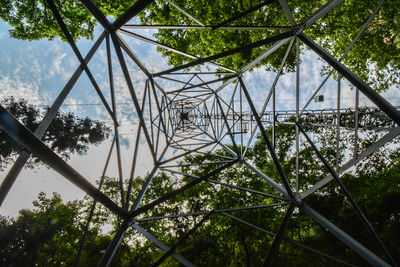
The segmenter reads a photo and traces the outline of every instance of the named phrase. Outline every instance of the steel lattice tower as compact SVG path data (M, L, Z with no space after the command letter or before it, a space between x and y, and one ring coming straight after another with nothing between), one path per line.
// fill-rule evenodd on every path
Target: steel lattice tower
M285 0L279 0L280 6L290 25L285 32L250 44L203 58L170 47L130 31L130 29L173 29L202 30L206 29L243 30L270 30L269 26L230 26L231 22L266 5L248 10L218 25L205 25L193 17L194 13L166 0L176 12L181 12L193 21L193 25L132 25L127 23L154 2L150 0L139 0L121 16L111 23L91 0L80 0L102 26L104 30L87 55L83 57L53 2L48 0L47 3L79 61L80 65L70 79L35 132L31 132L1 106L0 128L25 148L3 181L0 192L2 202L31 153L55 170L113 213L121 218L123 222L100 262L100 266L107 266L111 261L127 228L132 226L166 253L156 264L171 256L184 265L193 266L190 262L175 252L176 246L170 248L137 224L141 221L192 216L204 216L183 239L187 238L192 232L208 219L216 214L229 217L248 226L259 228L230 214L233 210L262 209L279 206L287 210L269 251L266 255L265 264L270 266L276 257L290 219L296 208L308 215L372 265L387 266L396 264L375 231L340 180L339 175L351 168L399 135L400 114L397 109L341 63L341 59L336 59L303 32L307 28L341 4L341 0L333 0L318 9L304 21L296 22ZM40 140L79 77L85 72L114 123L114 138L110 151L116 149L116 159L120 168L121 163L119 129L114 92L114 84L111 51L112 46L118 61L119 67L123 74L138 122L137 136L135 143L137 148L142 135L154 165L134 202L130 203L131 185L125 189L123 183L125 179L120 171L120 184L121 202L115 203L68 164ZM273 204L249 207L234 207L218 210L205 210L190 214L168 214L154 218L140 218L142 214L200 183L216 184L253 194L258 194L275 200ZM336 183L342 190L386 257L381 258L323 216L307 204L307 198L329 183ZM299 191L297 174L295 182L289 180L276 154L275 141L277 124L286 124L296 127L296 153L298 154L300 141L309 144L330 174L304 191ZM361 152L357 150L357 138L354 143L355 156L339 166L330 166L307 131L309 125L336 128L338 136L343 127L351 129L357 137L358 128L381 127L385 132L379 140ZM342 110L339 101L336 109L328 111L313 111L306 108L333 72L337 74L337 91L340 99L341 80L346 80L378 107L361 111L357 101L352 109ZM264 104L261 109L256 106L243 77L252 68L284 45L288 46L280 68L270 90L266 91ZM300 87L298 82L300 62L299 45L305 45L331 66L332 70L302 109L299 104ZM193 59L189 63L154 73L136 56L134 47L130 47L122 37L123 34ZM275 99L275 87L291 49L296 49L296 93L297 97L296 106L292 111L278 111L274 101L272 110L266 110L267 105ZM274 196L248 188L213 180L213 176L235 165L240 163L277 191ZM192 181L150 203L142 205L142 201L154 177L160 170L181 177L192 177ZM247 149L259 133L280 177L279 181L273 180L246 160ZM104 97L88 65L99 46L106 42L109 82L112 99L110 104ZM205 160L198 165L211 164L207 156L219 157L218 168L200 177L181 172L175 164L184 156L206 155ZM265 51L238 71L218 64L214 61L255 47L262 47ZM144 88L133 88L134 76L130 73L127 62L135 64L146 76ZM382 0L360 30L346 52L353 46L382 5ZM206 71L200 67L195 70L189 68L208 64L215 67L216 71ZM166 79L175 85L175 89L169 90L164 88L161 81ZM130 182L133 178L138 148L132 152L133 161ZM342 261L301 244L301 247L343 263ZM229 156L219 156L213 152L223 149ZM230 99L223 98L220 93L230 90ZM372 120L363 121L364 113L372 114ZM267 135L266 127L272 127L272 137ZM102 177L106 175L107 166L110 159L109 154ZM170 150L180 151L171 156ZM297 157L296 170L300 164ZM83 251L81 246L78 259Z

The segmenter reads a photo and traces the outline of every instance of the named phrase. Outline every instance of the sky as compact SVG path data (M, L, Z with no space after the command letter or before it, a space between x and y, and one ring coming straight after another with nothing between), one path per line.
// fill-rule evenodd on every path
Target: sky
M9 38L8 33L9 26L0 20L0 98L12 96L18 99L23 98L33 105L42 106L51 105L79 64L69 45L57 39L53 41L44 40L34 41L24 41ZM19 209L32 208L32 201L36 199L39 192L44 191L48 196L57 191L65 201L82 198L85 194L54 171L42 165L34 170L24 169L20 175L0 209L0 214L4 216L17 216ZM138 119L132 109L134 108L123 76L118 67L114 64L115 89L118 106L118 117L121 122L120 132L123 138L122 154L123 172L126 177L129 172ZM83 73L60 110L67 112L72 112L78 116L84 116L105 121L111 126L111 121L95 92L86 75ZM110 138L97 146L92 146L85 155L73 155L68 163L90 181L94 183L100 177L111 142ZM300 81L300 106L303 106L323 79L319 74L323 63L310 50L304 50L301 56ZM275 73L265 71L262 67L244 75L244 80L257 108L260 109L275 77ZM138 40L123 36L124 40L133 48L136 54L150 71L154 72L168 68L167 60L153 46ZM294 73L287 73L279 79L276 89L278 110L295 110L295 98L296 78ZM107 62L105 43L103 43L94 57L89 66L105 97L109 101ZM331 77L318 95L324 95L324 102L310 102L309 109L332 109L336 107L336 82ZM128 60L128 66L138 98L142 99L145 77L134 63ZM152 161L144 145L144 138L141 138L140 157L136 175L144 175L152 168ZM354 92L347 83L343 81L341 98L342 108L354 106ZM399 89L393 88L384 94L394 105L400 105ZM89 40L79 40L77 45L84 56L95 41ZM229 99L233 88L229 87L219 93L223 99ZM115 160L111 162L109 176L117 176L117 166ZM359 105L372 105L362 94ZM140 33L150 38L154 31L146 30ZM100 27L95 28L95 39L101 34ZM0 172L0 182L8 171ZM163 81L162 85L166 87L175 85ZM113 52L113 63L117 60ZM147 112L144 119L149 119Z

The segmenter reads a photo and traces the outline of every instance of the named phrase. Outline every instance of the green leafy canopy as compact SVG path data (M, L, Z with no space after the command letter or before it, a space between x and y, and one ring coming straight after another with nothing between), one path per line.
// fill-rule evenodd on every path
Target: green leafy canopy
M383 5L349 53L343 60L344 64L379 92L384 91L393 86L398 86L400 82L400 11L396 0L387 0ZM347 0L305 30L307 35L318 42L336 58L340 58L363 25L376 7L378 2L371 0L359 1ZM205 57L269 37L288 30L287 29L265 30L171 30L161 29L153 35L159 42L194 55ZM11 25L10 35L15 38L29 40L36 40L44 38L53 39L59 37L65 41L65 37L43 0L4 0L0 6L0 17ZM261 3L261 0L210 1L198 0L174 0L174 2L204 24L213 26L233 17L240 13ZM55 0L56 5L74 39L85 38L92 39L96 21L79 1ZM193 25L193 21L165 1L157 0L138 16L143 24L164 25ZM288 21L277 1L274 1L263 8L238 19L228 25L235 26L240 25L253 26L290 26ZM326 1L295 0L287 2L297 23L301 23L310 15L324 5ZM247 64L264 50L261 46L218 60L218 63L234 69L239 69ZM110 15L117 18L136 1L102 1L93 1L106 16ZM256 66L276 71L280 64L286 47L282 47ZM181 55L159 48L163 55L167 57L171 65L178 66L191 60ZM293 71L295 64L295 53L294 48L289 55L284 71Z

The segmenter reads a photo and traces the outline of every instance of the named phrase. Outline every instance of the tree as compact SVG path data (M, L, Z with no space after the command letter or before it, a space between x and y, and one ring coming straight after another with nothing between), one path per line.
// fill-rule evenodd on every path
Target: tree
M380 236L392 255L399 255L399 239L393 238L400 224L399 209L395 204L400 195L400 190L395 184L400 178L399 150L398 145L390 145L381 149L361 163L361 167L345 175L341 179ZM274 237L221 214L214 214L183 244L176 249L178 253L199 266L219 266L223 265L258 266L262 265ZM333 266L336 262L297 245L296 242L321 251L356 265L366 265L363 260L335 237L324 229L306 214L294 212L276 263L277 266ZM245 207L275 203L279 200L220 186L204 181L140 216L145 218L173 214L179 214L236 207ZM375 247L373 240L335 182L332 182L306 199L307 203L331 221L371 249ZM190 175L202 176L219 167L218 163L193 167L186 164L219 161L211 156L198 155L193 157L187 156L182 162L181 172L190 174L179 179L163 172L155 176L143 200L144 205L176 189L193 180ZM144 229L169 246L174 246L203 216L185 217L137 222ZM211 179L280 196L273 188L239 162ZM286 125L277 125L276 153L292 185L295 183L295 127ZM277 232L287 209L280 207L230 212L231 215L271 232ZM309 144L302 144L300 152L300 189L305 190L328 174ZM321 152L333 167L336 162L336 132L328 127L319 128L305 127L306 131L312 134ZM266 151L263 139L259 136L254 146L249 148L246 158L279 184L280 178L269 155ZM142 239L139 233L129 228L125 236L125 242L133 245L136 257L145 252L147 264L152 264L163 255L161 251L152 248L151 241L137 242ZM363 149L385 132L364 127L359 129L359 142ZM339 146L341 163L346 159L354 130L343 128ZM119 201L118 179L106 178L102 190L115 201ZM134 180L131 198L131 204L139 192L146 177L139 177ZM99 205L95 218L104 218L99 220L100 224L111 220L108 212ZM164 263L169 266L179 266L177 262L170 258ZM221 155L230 156L222 150L214 153ZM117 227L121 222L114 218L113 224ZM380 257L386 258L379 250L374 250ZM272 128L267 128L267 134L271 136ZM389 160L382 160L384 156Z
M60 195L54 193L51 198L47 198L44 193L40 193L37 201L34 201L35 210L21 210L17 219L0 217L0 265L5 266L71 266L75 263L75 257L77 254L85 223L85 217L86 215L83 202L78 200L63 203ZM80 262L81 266L95 266L101 258L101 251L105 250L113 237L108 234L103 234L100 228L91 226L87 235L85 252L82 256ZM122 245L111 264L111 266L129 266L127 261L130 248L126 245Z
M103 122L87 118L78 118L72 113L66 113L59 111L47 130L42 139L50 148L66 159L69 159L71 153L84 154L88 149L89 145L98 144L108 138L110 130ZM2 105L29 129L33 132L38 126L43 116L43 111L29 104L24 100L17 100L11 97L2 100ZM14 161L16 157L23 149L20 145L5 133L0 130L0 169L4 169L6 166ZM32 167L40 162L38 158L31 158L28 162L27 166Z
M279 29L275 31L259 30L240 30L236 31L228 30L172 30L162 29L157 31L154 35L159 42L172 47L200 57L205 57L238 47L276 35L288 30L286 29ZM206 1L192 0L194 1L173 1L179 6L186 10L205 25L216 25L239 14L239 13L259 4L262 1L216 1L212 2ZM158 1L149 10L148 14L141 14L141 21L143 24L166 25L190 25L194 23L191 19L177 10L166 2ZM259 26L268 25L281 26L287 24L286 19L277 2L269 4L262 11L254 12L233 22L231 26L244 25L248 26L252 25ZM259 47L226 57L219 59L218 62L227 67L238 69L242 68L259 55L264 49ZM269 70L277 70L280 65L287 45L277 51L257 66L262 66ZM168 57L170 65L179 66L192 60L181 55L159 48L163 55ZM288 63L285 67L287 71L293 71L295 66L295 54L293 50L289 56Z
M66 40L60 28L55 20L51 12L46 5L46 1L30 0L32 1L5 0L0 7L0 15L1 19L7 22L13 27L9 32L11 37L26 40L38 40L44 38L53 39L59 37L65 41ZM54 1L67 24L73 38L76 39L83 37L92 39L94 27L96 23L94 19L89 14L81 3L77 1Z
M397 245L400 240L391 237L398 229L400 220L398 207L394 204L400 196L400 192L395 184L399 177L398 147L388 147L382 149L363 163L364 168L360 168L353 173L348 173L341 179L355 200L362 209L393 256L400 252ZM183 244L176 249L178 253L199 266L219 266L224 265L261 266L274 237L221 214L214 214ZM292 218L276 264L280 266L306 265L319 266L333 266L336 262L294 244L297 242L357 265L366 264L362 259L308 216L300 212L295 212ZM280 200L247 193L206 182L202 182L142 215L145 218L173 214L179 214L236 207L245 207L275 203ZM308 198L307 203L341 228L368 247L374 247L374 241L371 237L335 182L333 182ZM142 227L170 247L176 244L202 217L188 217L136 222ZM211 178L214 180L249 188L266 193L277 195L276 191L247 168L239 163ZM294 126L279 125L277 129L277 155L292 185L295 179ZM272 232L277 232L286 210L280 207L230 212L231 215ZM304 190L328 174L310 146L303 145L300 152L300 189ZM189 175L180 180L171 175L161 173L155 176L143 200L144 205L193 180ZM280 179L271 158L265 150L265 143L259 136L257 142L249 150L246 159L254 164L272 179L279 183ZM314 140L318 140L319 148L331 165L335 165L335 132L329 128L319 129L308 127L307 131L313 133ZM151 241L139 242L141 235L129 228L124 241L133 244L137 253L146 251L146 256L151 255L146 264L154 263L163 254L159 251L150 249L152 245ZM194 157L186 157L182 163L181 171L193 175L201 176L219 167L216 163L197 167L187 167L188 163L212 162L219 159L199 155ZM117 202L119 198L118 179L106 178L103 190ZM366 127L360 130L360 142L365 146L376 138ZM141 189L146 177L135 179L132 192L131 204ZM344 159L349 141L345 138L341 138L340 150L341 154L340 159ZM103 217L103 222L109 220L110 216L100 205L95 216ZM169 266L178 266L177 262L170 258L164 263ZM390 155L388 161L381 161L382 155ZM384 259L386 257L378 250L373 251ZM343 135L349 134L352 130L342 129ZM218 151L217 154L230 156L223 151ZM113 225L118 226L120 222L115 219ZM271 129L267 129L267 133L271 135Z
M395 0L385 1L380 11L373 19L366 29L364 33L342 62L354 72L380 92L400 83L400 40L399 36L400 16ZM228 30L170 30L166 29L158 30L154 35L159 42L172 47L201 57L205 57L273 36L288 30L280 28L276 30L240 30L236 31ZM355 1L346 1L306 29L305 33L320 44L336 58L340 58L377 5L376 1L370 0L361 2ZM204 24L214 26L234 17L242 12L258 5L264 1L216 1L212 2L199 0L184 1L177 0L173 1ZM276 0L265 7L231 22L229 26L286 26L291 25ZM145 24L164 25L190 25L194 23L191 19L164 1L158 1L145 13L141 13L141 22ZM298 0L289 2L289 6L297 23L301 23L327 1L310 1ZM230 56L219 59L218 63L236 69L240 69L261 54L263 48L255 48ZM276 71L280 65L286 46L284 46L261 62L257 66ZM192 60L181 55L159 48L163 55L168 57L170 65L178 66ZM295 64L295 49L292 49L285 67L286 71L293 71Z
M365 214L396 261L400 260L399 238L400 210L397 204L400 198L398 183L400 175L399 145L391 145L378 152L378 156L371 157L363 163L363 168L345 174L341 180ZM225 215L217 213L213 215L175 251L198 266L261 266L273 241L273 235L253 228ZM20 247L19 254L27 258L37 249L44 252L34 260L46 266L44 259L53 259L54 265L73 262L88 212L93 202L89 197L72 206L79 211L63 211L64 206L57 214L51 207L60 200L47 200L40 195L37 206L42 213L23 211L15 221L0 221L0 234L13 232L22 237L12 240L28 240L36 238L28 233L31 225L42 225L63 213L69 216L64 227L70 227L71 236L66 236L62 230L50 232L50 237L34 248L27 246ZM366 265L361 258L308 216L296 210L291 219L276 262L276 266L333 266L338 263L295 244L300 243L356 265ZM281 200L257 194L251 194L205 181L142 214L140 218L214 210L235 207L246 207L277 203ZM335 182L331 183L308 197L306 202L328 219L383 258L386 258L375 246L373 240ZM198 155L193 157L187 156L181 163L181 171L190 174L180 178L161 172L155 176L143 199L142 206L149 203L193 180L190 175L201 176L219 167L218 163L188 167L188 163L214 162L219 159ZM112 216L103 206L97 205L89 231L86 245L81 260L82 265L91 265L99 260L98 251L105 249L121 222L116 216ZM118 266L142 266L152 264L165 253L132 228L128 228L115 260ZM135 222L168 246L173 247L204 215ZM274 189L242 164L238 163L211 178L218 181L248 188L269 194L279 195ZM228 213L270 232L277 232L286 211L282 206L235 211ZM281 124L277 126L276 153L292 185L295 179L294 126ZM300 150L300 173L299 188L304 190L328 174L310 147L305 143ZM270 156L266 153L264 140L259 136L254 146L250 147L246 158L272 179L279 183L280 179ZM313 133L313 139L318 140L319 148L331 165L335 163L335 131L328 127L318 128L306 127L307 132ZM105 177L101 191L118 204L120 201L119 182L117 178ZM133 204L147 176L134 178L130 199ZM360 144L366 146L376 138L369 128L360 128ZM348 140L342 138L339 146L341 157L346 157ZM102 234L101 227L106 223L112 226L111 232ZM179 266L175 260L168 258L165 262L165 266ZM347 134L354 130L343 128L342 133ZM214 153L229 156L222 149ZM50 249L52 246L63 253L57 253ZM388 156L388 160L381 160L382 155ZM267 134L271 136L271 129L267 127ZM47 228L41 227L38 235ZM15 246L2 245L7 248Z
M400 16L396 0L385 1L380 11L373 19L359 40L343 60L345 65L380 92L400 83L400 40L399 36ZM252 26L277 26L277 30L241 30L235 31L218 29L214 30L158 30L154 35L159 42L172 47L201 57L205 57L273 36L288 30L289 21L276 0L258 10L250 13L230 23L231 26L243 25ZM309 27L305 29L305 33L320 44L334 56L339 59L378 4L372 0L361 2L352 0L343 3ZM10 36L20 39L35 40L46 38L53 39L59 37L65 41L65 37L44 1L40 0L23 1L19 0L6 0L0 7L0 17L11 25ZM249 1L239 0L233 1L175 0L174 2L204 24L214 26L262 3L262 1ZM74 39L85 38L92 39L96 21L79 1L56 0L56 5ZM158 25L190 25L194 22L165 1L156 1L139 15L142 23ZM315 1L297 0L288 2L297 23L303 22L306 18L323 5L326 1ZM219 59L216 61L230 68L239 69L246 65L263 51L263 48L255 48L230 56ZM93 1L106 16L118 17L136 1L97 1ZM279 67L287 46L283 46L256 66L276 71ZM179 54L159 48L173 66L178 66L193 60ZM295 49L292 49L285 67L285 71L293 71L295 66Z
M63 205L60 195L54 194L52 198L47 198L42 192L34 203L36 210L21 210L19 216L16 220L3 217L1 218L0 229L1 240L0 247L0 252L3 266L32 266L40 262L45 266L54 265L54 261L60 261L64 253L68 251L71 246L73 246L79 232L78 219L80 202L74 201Z
M399 255L398 244L400 240L391 238L397 231L400 220L398 207L392 204L400 197L400 192L394 183L399 180L398 145L383 148L363 163L361 168L352 173L348 173L341 179L374 227L393 256ZM238 265L243 266L261 266L274 237L221 214L214 214L183 244L177 248L177 252L197 265L202 266ZM300 212L295 212L290 222L284 242L280 250L276 265L281 266L305 265L320 266L333 266L336 262L296 245L296 242L319 250L356 265L365 265L364 260L319 225L307 215ZM246 207L273 203L280 201L255 194L251 194L206 182L203 182L172 199L166 204L143 215L145 217L223 209L231 207ZM375 248L374 241L337 184L333 182L306 199L308 204L369 248ZM200 220L200 216L164 219L164 220L137 222L144 228L166 244L172 246ZM183 182L178 182L168 175L155 178L150 189L150 197L155 199L162 196L162 190L180 187L184 184L193 180L190 175L202 176L221 166L216 164L203 165L198 167L188 167L187 163L213 162L213 159L199 155L194 157L186 157L182 165L181 171L190 174L183 177ZM211 178L218 181L245 187L271 194L277 194L275 190L239 163ZM328 171L323 166L309 145L303 144L300 153L300 189L305 190L327 175ZM277 155L293 186L295 178L294 126L279 125L277 131ZM230 212L230 214L271 232L277 232L286 210L280 207L272 208ZM280 178L269 155L266 151L263 139L259 137L254 147L250 148L246 160L252 162L269 177L279 183ZM335 131L328 127L317 129L309 127L307 131L313 133L313 139L318 140L319 148L330 164L334 166L336 153ZM376 138L367 127L360 130L360 142L365 147ZM342 138L339 146L341 160L345 160L348 142L347 138ZM372 250L385 260L382 252L377 249ZM178 264L172 260L165 263L170 267ZM354 130L342 129L343 136L348 134ZM390 155L388 161L381 161L382 155ZM223 151L218 151L221 155L230 156ZM271 135L271 129L267 129L267 133Z
M0 222L0 253L4 253L4 263L19 267L20 262L26 263L55 266L73 264L86 218L92 202L89 198L82 201L62 203L60 197L56 195L49 199L42 193L35 203L36 211L21 211L19 217L15 220L3 218ZM199 266L261 266L274 237L221 214L214 214L182 245L178 247L176 252ZM347 174L341 178L355 200L364 211L388 248L398 262L400 240L396 234L400 229L400 211L397 203L400 198L400 190L397 185L400 178L400 163L397 151L393 156L393 160L383 168L367 174ZM323 229L308 216L296 211L291 220L276 263L279 266L334 266L335 262L296 245L294 241L314 248L356 265L364 265L364 261L328 232ZM272 199L203 182L152 210L145 213L142 217L148 217L227 208L269 204L278 201ZM374 247L373 241L335 184L331 184L318 194L313 194L307 201L312 207L368 247ZM120 222L102 207L98 205L91 224L80 265L93 265L100 260L99 250L105 250ZM152 264L165 253L130 227L113 261L114 266L142 266ZM166 244L173 247L202 217L182 217L160 220L136 222L142 227ZM276 232L285 213L285 208L272 208L230 212L231 215L272 232ZM216 180L250 188L264 192L276 194L269 185L261 180L246 168L239 164L212 178ZM192 180L189 176L179 181L171 175L161 173L153 178L153 182L143 200L145 204L152 201ZM115 201L118 201L118 179L105 177L102 191ZM191 168L182 167L182 171L198 175L206 173L217 167L208 164L207 167ZM146 177L137 177L133 183L131 200L135 199ZM260 145L250 149L249 159L256 160L263 146L260 138ZM113 224L113 231L102 234L101 227L105 222ZM311 157L303 158L309 162L310 169L320 168L318 162ZM187 157L183 163L203 161L203 155L192 158ZM171 257L165 261L165 266L180 266ZM278 180L277 174L263 168L272 179ZM302 177L300 188L307 185L306 177ZM286 127L290 137L292 127ZM279 141L283 144L285 137Z
M45 0L32 0L28 1L18 0L3 0L0 9L0 18L8 23L13 27L9 32L11 37L26 40L38 40L44 38L51 40L59 37L66 42L66 39L61 29L54 18L50 9L48 8ZM54 2L60 14L68 28L74 40L81 38L93 39L93 32L96 21L80 1L74 1L56 0ZM103 11L106 16L111 15L117 17L121 15L128 8L136 1L131 0L129 1L94 1L97 6Z

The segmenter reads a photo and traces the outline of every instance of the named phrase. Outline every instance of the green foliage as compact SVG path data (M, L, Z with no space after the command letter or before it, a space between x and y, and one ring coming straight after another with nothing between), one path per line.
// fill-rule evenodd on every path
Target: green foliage
M397 148L385 148L379 151L362 163L364 167L351 174L346 174L341 179L376 230L392 255L400 255L398 247L400 240L393 238L400 224L399 210L396 204L400 196L400 189L398 185L400 168ZM187 240L176 249L178 253L199 266L261 266L272 243L273 236L243 224L222 214L214 214ZM364 261L355 253L324 229L307 215L296 209L290 221L285 240L281 246L276 266L336 266L336 262L298 246L292 242L297 242L357 265L365 265ZM247 207L281 202L280 200L209 183L204 181L140 216L149 217L172 214L179 214L236 207ZM307 203L331 221L368 247L374 247L373 240L337 185L333 182L306 199ZM141 227L169 246L176 244L204 215L138 222ZM209 179L244 187L279 196L273 188L240 163ZM295 174L295 130L293 126L278 125L277 130L277 154L290 181L294 186ZM271 232L277 232L287 208L274 207L253 210L228 212L232 215ZM300 189L304 190L329 174L308 145L302 145L300 152ZM130 261L141 265L148 265L154 262L164 254L148 240L144 241L138 232L128 228L124 241L133 247L135 252ZM185 175L181 181L163 172L154 177L148 192L142 201L144 205L195 179ZM249 148L246 160L251 162L277 183L282 182L267 151L263 139L259 136L253 147ZM191 157L187 156L181 163L181 171L193 175L202 176L216 169L223 164L188 165L219 161L217 155L230 156L222 150L207 158L202 155ZM328 128L305 128L319 144L319 148L330 164L334 167L336 152L332 147L336 147L335 131ZM117 202L119 198L118 183L117 179L106 178L103 190ZM379 136L377 132L373 135L370 130L360 128L360 141L364 148ZM145 177L134 179L131 202L137 197ZM341 139L339 146L341 163L344 159L351 137ZM178 262L170 258L165 262L165 266L179 266ZM104 209L104 222L111 217ZM388 154L389 160L382 162L381 157ZM385 258L380 251L375 251L380 257ZM267 129L267 134L271 136L271 129ZM119 222L115 220L114 226L118 226Z
M87 214L85 210L87 203L79 201L62 202L60 195L54 193L52 198L47 198L44 193L40 193L37 201L34 201L35 210L21 210L17 219L0 217L0 266L70 266L74 265L79 246L83 233L83 229L86 223ZM112 235L108 234L102 234L100 229L93 224L87 233L86 240L85 249L80 261L80 266L96 266L102 256L101 252L107 248L112 239ZM119 248L110 266L131 266L129 262L130 247L123 243Z
M88 150L88 146L92 144L98 144L108 138L110 130L104 123L96 120L92 120L88 118L78 118L72 113L66 113L59 111L47 130L42 139L49 147L65 159L69 159L71 153L75 153L84 154ZM2 100L2 105L22 123L33 132L38 127L43 117L43 111L29 104L24 100L16 100L11 97ZM0 169L4 169L6 166L14 161L16 157L23 149L20 145L5 133L0 130ZM31 158L28 162L27 167L33 167L39 163L39 159L35 158Z
M154 34L154 35L159 42L200 57L206 57L270 37L287 30L270 31L250 30L231 31L227 30L167 30L163 29ZM175 3L186 10L205 25L215 25L238 14L238 13L258 4L262 1L202 1L198 0L186 1L173 1ZM190 25L194 23L189 18L164 1L157 1L149 10L149 14L141 14L141 22L145 24L166 25ZM236 21L231 25L271 25L282 26L286 24L286 18L280 10L279 2L272 2L268 7L262 11L253 13ZM262 46L220 59L217 62L231 68L238 69L243 67L265 50ZM256 66L263 66L268 70L275 70L279 68L281 61L286 50L286 45ZM168 58L171 65L178 66L191 61L191 59L164 49L158 49ZM293 50L289 57L288 64L284 67L288 71L293 71L295 64L295 54Z
M16 220L2 217L0 225L0 256L3 266L33 266L37 263L42 266L56 266L56 262L62 264L72 264L71 260L67 256L71 251L71 247L75 246L79 232L79 208L81 203L77 201L70 202L65 204L62 203L60 195L54 194L52 198L48 199L44 193L41 193L37 201L34 202L35 210L21 210L19 216Z
M38 40L43 38L47 38L51 40L58 37L65 41L67 41L60 28L55 20L51 11L46 5L46 1L36 0L23 1L19 0L4 0L0 7L0 18L8 23L13 27L9 32L11 37L26 40ZM59 1L54 1L71 34L74 39L85 38L92 39L94 27L96 22L89 13L79 1L67 1L61 0Z
M398 245L400 240L391 237L398 231L400 220L397 202L399 197L400 189L397 185L399 180L398 146L389 148L385 147L361 163L365 168L345 175L341 179L376 230L392 255L398 260L399 250ZM185 243L178 247L177 252L199 266L261 266L273 239L273 236L252 228L221 214L215 214L192 235ZM281 246L276 266L336 266L336 262L298 246L293 242L297 242L357 265L365 265L364 260L324 229L307 215L296 209L290 221L285 240ZM244 207L275 203L279 200L204 182L179 195L167 203L180 209L171 211L159 209L155 213L149 212L144 217L164 214L185 213L209 210L215 210L233 207ZM368 247L375 247L373 239L335 182L330 184L307 198L306 202L331 221ZM139 222L141 226L171 247L200 220L201 216L192 218L186 217L153 221ZM210 179L258 190L265 193L277 194L274 189L239 163ZM303 191L327 175L327 171L308 145L302 145L300 152L300 163L299 188ZM230 212L232 215L272 232L277 232L287 208L276 207L272 208ZM293 186L295 178L294 127L279 125L277 129L277 154ZM254 164L276 182L281 183L271 158L266 150L264 141L259 137L253 148L249 148L249 155L246 159ZM320 129L306 128L318 144L321 152L327 159L331 166L335 165L336 132L328 128ZM213 164L190 167L186 164L217 161L219 159L207 159L201 155L186 158L182 163L182 171L192 175L203 176L222 165ZM364 148L376 139L369 129L361 129L360 136ZM341 161L345 160L350 136L339 143ZM383 161L378 157L389 154L390 160ZM194 179L188 176L183 179L186 184ZM178 266L177 262L167 262L167 266ZM216 154L228 156L225 152L219 150ZM385 258L382 252L374 250L380 257ZM167 183L170 178L166 176L162 182ZM271 129L267 129L267 134L271 136ZM160 186L154 180L152 185ZM159 192L160 188L151 194Z
M276 233L286 212L286 206L273 207L227 212L234 216L270 232L261 231L220 213L214 214L189 238L175 251L198 266L261 266L274 239L270 233ZM44 236L34 247L2 245L0 251L16 259L22 253L24 258L42 265L54 265L73 262L85 220L93 201L88 198L80 202L61 204L58 196L47 200L42 194L34 205L39 208L35 211L23 211L16 220L4 219L0 221L0 240L29 240ZM397 146L377 151L388 155L389 160L384 161L372 156L363 163L366 170L358 170L344 175L340 178L369 220L392 255L399 261L400 250L398 246L400 239L397 234L400 229L400 210L397 204L400 199L400 168L399 151ZM238 163L209 179L252 189L277 196L276 198L246 192L205 181L146 212L140 218L214 210L236 207L247 207L282 202L274 189L242 164ZM359 256L318 224L313 219L296 208L291 219L276 262L276 266L337 266L336 262L296 245L297 242L357 265L366 264ZM333 182L306 198L306 203L369 248L374 248L374 241L337 185ZM154 176L141 205L147 204L195 179L189 175L202 176L221 166L217 156L229 156L225 151L217 151L210 157L199 155L192 157L187 156L181 163L181 171L191 174L180 179L162 172ZM121 222L101 205L97 205L82 258L81 265L95 265L99 259L99 251L104 250ZM163 255L162 251L133 228L129 228L114 259L115 266L149 266ZM174 246L204 215L135 222L170 247ZM294 126L278 125L277 130L277 154L292 184L294 184ZM310 147L303 145L300 151L300 190L305 190L312 184L326 176L326 172ZM276 182L281 183L271 158L266 152L264 140L258 137L253 147L249 148L246 160L251 162ZM335 132L328 128L322 129L306 128L319 145L321 152L332 165L336 162L332 147L336 147ZM102 191L118 204L120 201L119 180L105 176ZM133 179L130 203L134 202L148 176ZM45 225L53 218L59 218L59 227L50 232L50 227L37 227L41 231L23 230L36 225ZM360 141L364 147L377 138L361 128ZM178 262L170 257L164 262L164 266L179 266ZM102 233L101 228L105 223L111 225L113 230L108 233ZM347 146L340 143L339 147L342 154L346 153ZM379 257L386 258L379 250L373 250ZM188 166L207 162L214 164ZM63 253L55 252L49 248L55 248ZM42 251L38 256L31 251ZM13 244L18 241L7 241L6 244ZM348 144L348 139L342 139L344 144ZM67 214L68 218L62 219L62 214ZM267 134L271 136L271 129L267 129ZM3 249L18 248L13 251ZM20 244L32 244L25 241Z
M65 41L67 41L57 22L53 17L52 11L48 8L45 0L31 0L27 1L19 0L4 0L0 6L0 18L9 23L12 28L9 32L11 37L26 40L38 40L44 38L52 40L58 37ZM96 21L91 14L80 1L55 0L54 2L58 10L74 40L82 38L89 39L93 39L93 32ZM110 15L116 17L121 15L136 1L100 1L93 1L103 12L106 16Z
M343 60L344 64L364 80L371 84L376 91L381 92L400 83L400 39L399 35L400 15L396 0L385 1L380 11L373 19L361 37ZM163 29L153 34L159 42L177 49L202 57L206 57L276 35L288 29L264 30L169 30ZM375 0L360 1L348 0L306 29L305 33L320 44L336 58L340 58L377 5ZM59 37L65 41L64 35L43 0L4 0L0 8L0 18L7 22L13 27L9 34L14 38L29 40L36 40L44 38L53 39ZM262 1L235 0L235 1L174 0L175 3L206 25L216 25L244 11L261 3ZM74 39L85 38L92 39L96 21L79 1L56 0L55 3ZM194 22L166 2L158 0L143 12L139 14L142 23L165 25L190 25ZM288 21L277 1L232 22L230 26L244 25L253 26L289 26ZM289 6L297 23L301 23L327 1L313 1L297 0L289 2ZM264 47L258 47L216 61L235 70L242 68L264 51ZM136 1L97 1L93 1L106 16L118 17ZM286 44L256 66L275 71L279 68L287 46ZM159 48L172 66L179 66L192 60L181 55ZM295 66L295 49L291 50L284 71L293 71ZM325 72L330 69L326 65Z
M398 8L398 2L394 0L385 1L380 11L373 19L349 53L342 62L365 81L373 86L376 91L381 92L386 90L391 86L400 84L400 40L399 36L400 18L400 12ZM320 43L323 47L337 58L341 57L356 35L378 4L378 2L371 0L361 2L352 0L344 2L313 26L308 29L304 32Z
M345 65L380 92L400 83L400 40L399 36L400 20L400 12L397 6L397 0L385 1L380 11L371 22L364 33L343 61ZM358 31L372 13L378 3L372 0L361 2L353 0L343 3L305 30L306 34L319 43L335 57L340 58L355 37ZM223 30L160 30L154 35L159 42L201 57L205 57L273 36L286 30L241 30L237 31ZM173 1L205 25L216 25L262 2L262 1L211 1L196 0L186 1ZM190 25L195 23L164 1L157 1L146 14L141 14L141 23L168 25ZM231 23L230 26L240 25L269 26L288 26L289 22L276 1L260 10L247 15ZM297 23L301 23L327 1L311 1L297 0L289 2L289 6ZM228 67L239 69L261 54L264 48L255 48L235 55L219 59L218 62ZM256 66L276 71L280 65L286 47L284 46ZM191 60L183 56L163 49L159 49L169 60L170 65L178 66ZM293 71L295 64L295 51L292 49L285 67L285 71Z

